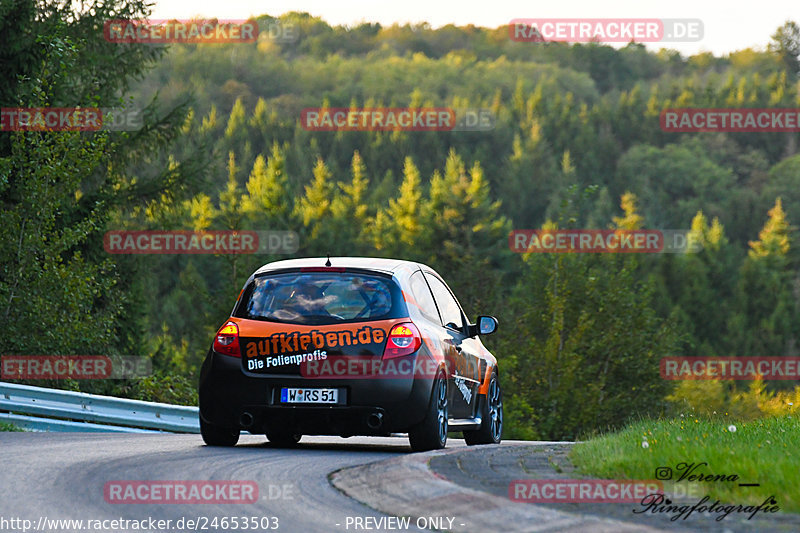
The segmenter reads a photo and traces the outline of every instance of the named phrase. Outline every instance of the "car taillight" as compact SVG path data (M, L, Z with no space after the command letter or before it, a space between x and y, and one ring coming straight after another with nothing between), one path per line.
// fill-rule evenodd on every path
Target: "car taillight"
M418 350L422 343L421 335L415 325L409 321L405 323L397 324L390 330L383 357L388 358L403 356L411 354Z
M229 321L219 329L215 337L213 344L214 351L223 354L237 357L241 357L239 345L239 333L238 326L235 322Z

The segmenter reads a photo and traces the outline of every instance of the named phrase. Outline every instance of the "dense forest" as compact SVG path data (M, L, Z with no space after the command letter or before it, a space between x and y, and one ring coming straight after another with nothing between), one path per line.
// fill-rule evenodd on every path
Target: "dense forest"
M671 107L798 107L800 28L791 21L764 38L764 50L743 49L718 58L708 52L688 57L666 49L654 52L635 42L619 48L599 44L512 42L506 28L357 25L337 28L305 13L257 17L262 27L292 26L298 38L281 41L264 32L256 43L151 45L110 43L103 39L103 20L145 13L144 2L119 0L79 12L52 1L12 0L0 10L0 100L10 106L125 105L144 109L145 127L129 132L0 132L0 311L6 333L0 340L2 354L116 354L148 356L153 361L154 376L131 381L47 383L52 386L172 402L195 402L198 367L247 276L259 266L286 255L109 255L102 250L105 231L125 229L293 230L301 236L297 256L352 255L394 257L425 262L443 274L472 320L480 313L497 315L501 329L484 341L500 360L509 438L572 439L649 416L720 404L744 417L761 416L759 398L789 393L794 382L745 384L665 381L658 374L663 356L800 356L800 257L794 224L800 221L800 158L797 133L666 133L660 128L659 112ZM682 254L516 254L508 248L508 234L513 228L686 229L703 245L699 252ZM496 121L491 131L306 131L298 120L304 107L438 107L490 109Z

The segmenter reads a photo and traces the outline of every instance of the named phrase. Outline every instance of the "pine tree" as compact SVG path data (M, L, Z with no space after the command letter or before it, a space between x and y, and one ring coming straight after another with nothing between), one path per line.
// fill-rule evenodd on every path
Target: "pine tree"
M305 193L295 205L294 213L302 222L308 242L301 242L301 247L312 250L317 250L321 253L335 252L330 249L330 244L327 238L330 237L329 224L333 194L333 188L331 182L331 173L322 158L318 158L313 171L313 181L304 187Z
M369 180L366 175L366 168L362 159L358 151L355 151L351 163L351 182L348 184L339 183L342 193L333 202L331 208L335 216L348 219L350 224L354 224L358 227L364 227L367 221L367 216L368 206L364 203L369 184Z
M256 104L253 115L248 122L248 125L252 127L257 129L267 124L269 116L268 109L265 101L263 98L259 97Z
M788 21L776 30L772 37L772 41L769 46L769 51L775 54L786 71L791 75L795 77L800 73L800 26L796 23L792 21Z
M644 218L637 213L636 202L636 195L628 191L621 196L621 207L624 213L623 217L613 216L614 227L618 229L633 230L640 229L643 224Z
M773 207L768 213L769 219L759 234L759 241L749 241L750 250L748 254L751 259L768 258L780 259L785 257L788 252L790 247L789 234L789 224L786 219L786 215L782 207L781 199L777 198Z
M399 191L399 196L389 200L388 208L380 210L376 217L375 229L373 233L373 241L377 249L390 254L401 254L404 249L410 252L410 246L415 245L422 231L422 226L420 220L420 204L422 197L420 173L410 156L404 159L403 178Z
M795 343L800 327L793 287L795 276L789 266L789 254L791 247L790 228L779 197L768 213L769 217L759 235L759 240L750 243L751 248L743 264L737 294L737 311L730 321L729 328L731 348L740 354L770 356L789 354L796 355Z
M682 330L688 334L686 341L692 355L721 355L725 353L725 325L730 317L734 287L736 282L735 269L738 260L733 256L722 225L716 216L710 224L701 210L693 219L687 236L688 252L675 258L670 264L671 268L662 268L676 312L683 317Z
M368 253L373 247L365 235L371 225L367 206L365 199L369 184L364 163L358 151L354 151L351 165L351 180L349 184L339 183L340 192L333 199L331 205L331 224L338 241L343 241L345 247L349 248L354 253Z
M219 211L217 217L223 228L233 230L238 230L242 229L244 216L242 206L242 198L236 175L239 169L236 165L235 156L233 151L229 152L228 171L228 178L226 187L219 195Z
M192 229L195 231L202 231L210 228L214 220L217 216L217 212L210 197L204 193L200 193L191 199L186 201L185 205L189 212L191 219Z
M510 255L507 238L510 230L510 223L500 212L500 202L491 200L490 190L479 162L474 163L468 174L462 159L454 150L450 150L443 175L436 171L431 181L430 192L422 214L425 230L422 249L427 255L426 261L447 274L448 282L460 296L462 305L468 310L490 308L500 292L501 272ZM483 272L481 277L474 276L476 271Z
M287 179L285 169L285 160L283 152L276 142L274 142L269 160L266 162L262 154L257 157L246 185L247 195L242 196L242 209L252 221L261 223L286 225L288 215L291 209L287 192Z
M210 132L217 127L218 118L217 113L216 105L212 104L211 108L208 115L202 119L201 126L201 133Z
M246 127L246 111L242 102L241 98L237 98L230 113L225 132L225 137L229 139L234 139L238 132ZM244 132L244 136L246 136L246 132ZM239 136L243 136L240 133Z

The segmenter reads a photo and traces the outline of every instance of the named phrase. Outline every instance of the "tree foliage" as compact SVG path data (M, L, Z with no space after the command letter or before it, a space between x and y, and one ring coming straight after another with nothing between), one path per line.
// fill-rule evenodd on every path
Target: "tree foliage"
M797 355L799 259L793 225L800 217L798 133L667 133L659 125L660 111L673 107L796 107L799 30L790 20L775 32L768 50L741 50L719 58L707 53L686 58L673 51L650 52L635 42L618 49L600 44L520 43L508 39L507 28L369 24L343 28L304 13L259 17L260 23L294 25L298 40L206 45L119 45L102 39L103 20L146 17L147 5L137 0L73 3L50 0L7 0L0 8L0 93L3 106L128 105L129 97L144 109L145 127L136 132L0 132L0 314L8 332L20 324L34 325L37 335L3 337L1 353L85 353L90 350L143 354L154 360L155 376L137 383L68 386L171 401L191 401L194 375L242 282L256 267L285 255L109 256L102 248L102 234L109 229L223 229L292 230L300 234L300 255L358 255L395 257L426 262L443 274L473 321L477 314L496 314L501 324L498 334L484 340L500 359L509 437L576 438L667 408L671 387L658 376L658 360L667 355ZM513 254L507 245L510 228L684 229L701 251L653 256ZM491 110L494 126L488 131L307 131L297 121L304 107L446 107Z

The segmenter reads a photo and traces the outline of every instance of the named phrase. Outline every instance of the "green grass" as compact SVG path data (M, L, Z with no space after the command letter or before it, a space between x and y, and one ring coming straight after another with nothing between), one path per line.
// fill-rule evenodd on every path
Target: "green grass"
M707 420L690 417L665 420L637 422L618 432L595 438L575 445L570 457L580 473L599 478L652 480L656 478L655 471L657 467L669 466L679 474L676 468L679 463L707 463L692 472L696 474L738 475L738 481L692 482L701 485L702 493L728 504L759 504L773 494L782 512L800 512L800 471L796 454L800 446L800 420L790 415L781 417L767 418L742 423L726 420ZM760 483L760 487L739 487L737 483ZM728 431L731 425L735 426L735 432Z
M17 432L24 431L13 424L9 424L4 422L0 422L0 432Z

